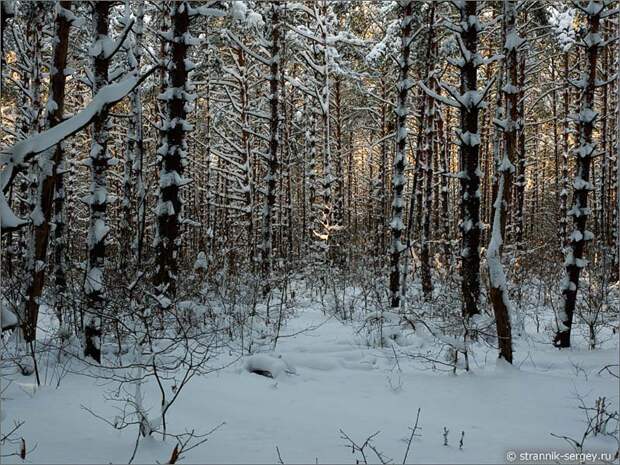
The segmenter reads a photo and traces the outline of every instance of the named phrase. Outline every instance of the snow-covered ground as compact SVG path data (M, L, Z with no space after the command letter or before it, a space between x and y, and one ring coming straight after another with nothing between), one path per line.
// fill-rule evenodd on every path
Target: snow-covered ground
M407 461L426 463L504 463L507 450L571 450L567 443L549 433L580 439L586 426L584 412L578 409L581 397L587 405L594 405L596 397L605 396L613 411L618 409L618 379L599 371L605 364L618 364L617 339L612 340L605 349L590 351L581 348L559 351L548 344L521 339L517 342L515 368L496 363L493 348L477 348L470 373L453 374L435 371L406 356L409 347L398 346L398 350L369 348L359 336L356 325L344 324L309 304L299 306L294 317L287 322L280 340L273 360L242 359L223 369L192 380L168 415L169 429L207 431L225 421L203 445L186 453L184 463L269 463L278 461L277 446L285 463L353 463L362 456L354 455L339 432L340 428L360 446L366 438L380 430L373 440L374 447L396 463L402 462L417 412L421 408L418 435L411 445ZM102 401L111 386L89 377L68 373L58 388L53 384L34 389L34 377L3 376L2 383L14 380L3 393L4 431L17 419L25 421L18 434L26 440L29 463L126 463L133 452L137 430L116 431L81 407L85 406L110 419L115 413L112 403ZM134 462L141 463L167 462L175 442L149 438L141 442ZM612 438L599 436L586 441L584 450L615 451L618 445ZM272 365L278 373L273 379L246 371L254 365ZM157 398L145 390L145 405L156 411ZM378 462L373 452L366 450L369 462ZM23 463L18 457L9 457L5 463ZM448 429L448 445L444 446L444 427ZM459 449L460 432L464 432L463 446Z

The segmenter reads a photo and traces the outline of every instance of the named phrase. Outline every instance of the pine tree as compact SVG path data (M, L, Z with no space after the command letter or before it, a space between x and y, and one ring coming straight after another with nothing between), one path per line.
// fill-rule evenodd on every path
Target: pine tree
M599 114L594 107L595 89L601 84L597 80L597 67L599 55L604 43L600 30L601 20L606 17L606 6L611 5L610 1L596 2L590 0L586 6L578 4L578 8L585 16L587 24L581 43L585 51L584 69L579 79L570 83L580 91L579 112L575 117L579 145L574 150L576 161L576 173L573 183L573 206L567 214L573 218L574 229L568 240L568 245L565 251L566 276L562 284L564 300L563 310L559 316L559 326L554 339L554 344L559 348L571 347L571 331L575 309L581 271L587 265L586 244L594 239L594 235L586 229L587 220L591 210L588 205L588 193L594 189L591 179L591 164L593 157L597 155L597 144L594 139L593 134Z
M40 170L39 178L36 183L37 188L33 221L32 237L30 243L31 264L23 329L24 337L26 342L33 342L36 338L36 331L40 301L45 281L47 253L48 246L56 180L64 158L64 141L54 147L47 150L40 155L38 163ZM61 1L56 8L54 39L54 50L50 83L49 98L47 104L46 128L51 128L62 122L63 116L65 95L66 69L70 27L75 17L71 11L71 1Z
M496 196L493 207L493 218L491 238L487 251L487 260L490 284L490 299L494 310L499 348L499 356L511 364L513 360L511 325L512 310L507 285L506 277L501 263L502 247L506 231L506 226L508 211L511 205L512 189L512 177L515 170L513 163L516 153L517 135L521 122L518 115L518 97L521 91L516 84L518 79L518 53L524 42L519 36L516 22L517 12L514 0L504 0L504 20L505 34L504 49L506 77L505 83L502 88L505 101L504 119L494 122L502 129L504 137L504 149L502 158L497 157L495 161L497 177Z
M99 363L101 358L102 316L105 310L105 242L110 230L107 219L107 204L108 200L107 183L107 169L116 163L108 151L109 133L109 109L104 107L93 120L92 139L88 162L91 174L90 194L87 201L90 211L88 238L87 276L84 282L84 291L86 298L86 309L84 333L85 342L84 355L92 358ZM92 91L94 97L108 82L108 75L112 53L112 40L109 36L109 15L111 4L107 2L95 2L93 6L93 42L88 53L93 57L93 73Z
M389 284L391 307L397 310L401 305L401 282L400 257L406 247L401 240L404 228L403 217L403 209L404 205L403 192L405 185L405 174L407 137L408 95L411 85L409 74L411 47L413 40L413 0L403 0L399 2L401 19L400 29L401 33L401 45L399 61L399 80L397 86L396 119L396 149L394 157L392 187L392 214L390 224L392 239L390 254L390 267Z
M188 48L194 43L189 31L189 2L171 2L169 12L172 29L166 34L166 40L170 42L168 71L166 89L158 98L166 102L166 118L162 123L162 144L157 151L160 157L158 202L156 210L157 220L157 229L155 241L157 271L154 280L161 293L174 296L176 292L176 283L178 276L178 252L180 243L182 212L181 188L189 182L183 175L187 161L187 134L193 128L186 118L190 106L194 100L193 87L187 75L192 68L188 59Z
M280 21L281 7L279 2L273 2L271 6L271 41L269 75L269 102L270 106L269 133L269 151L267 157L267 168L265 178L266 190L265 201L263 209L263 217L261 255L263 278L263 297L267 296L271 289L271 278L273 254L273 210L276 199L276 183L279 165L278 156L280 141L280 112L279 87L281 79L280 75L281 27Z

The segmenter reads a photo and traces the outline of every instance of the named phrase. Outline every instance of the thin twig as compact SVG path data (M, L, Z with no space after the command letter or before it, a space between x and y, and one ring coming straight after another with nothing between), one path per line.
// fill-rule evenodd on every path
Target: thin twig
M421 408L418 408L416 418L416 420L413 428L409 428L411 429L411 434L409 438L405 454L402 463L405 464L410 450L411 445L413 440L416 435L416 432L418 428L419 419L421 411Z

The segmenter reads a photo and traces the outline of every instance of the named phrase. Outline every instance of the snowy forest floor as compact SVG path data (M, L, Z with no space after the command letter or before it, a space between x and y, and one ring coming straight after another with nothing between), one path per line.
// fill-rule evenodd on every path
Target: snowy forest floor
M578 341L574 348L560 351L552 347L546 334L532 334L515 342L515 367L496 363L495 348L478 344L473 350L470 372L453 373L431 369L429 364L407 355L423 352L426 340L412 332L395 347L370 348L359 323L343 322L324 313L319 306L308 299L297 302L293 316L286 322L274 354L281 357L295 373L282 372L273 379L246 371L248 357L238 358L228 351L209 363L225 368L192 379L168 416L169 429L207 431L224 422L203 445L185 453L184 463L277 463L278 448L284 463L353 463L364 460L358 451L354 454L339 429L359 445L379 430L371 444L395 463L401 463L420 407L419 428L409 450L407 462L436 463L505 463L506 450L572 450L568 444L550 433L580 439L587 425L581 403L592 407L598 397L606 397L610 410L618 410L618 379L601 368L618 362L618 336L611 337L600 350L588 351L585 341ZM4 431L16 420L25 421L18 434L24 437L28 451L26 463L127 463L134 449L137 427L118 431L89 413L84 406L104 417L113 418L116 412L114 403L103 399L110 393L110 384L99 379L69 372L64 375L58 387L56 378L36 389L34 376L2 373ZM134 461L138 463L166 463L175 444L173 440L142 439ZM583 450L615 452L619 444L612 437L598 436L587 439ZM156 412L158 399L154 385L144 389L145 406ZM378 461L373 451L365 449L369 463ZM15 455L2 461L23 464ZM444 426L449 432L444 446ZM463 446L458 445L463 431Z

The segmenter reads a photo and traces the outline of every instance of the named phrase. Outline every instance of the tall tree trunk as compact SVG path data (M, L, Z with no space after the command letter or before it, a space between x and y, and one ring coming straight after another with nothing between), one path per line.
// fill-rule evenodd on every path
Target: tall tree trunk
M449 265L451 261L450 228L450 191L449 184L450 162L450 145L449 141L450 125L450 108L446 108L445 117L438 118L438 132L441 136L442 148L437 155L439 159L440 173L440 177L439 181L440 187L440 234L443 251L443 259L445 264Z
M518 130L521 123L518 112L518 98L520 91L517 85L518 49L523 43L523 39L519 37L516 22L517 11L514 0L504 0L504 11L505 33L504 54L506 58L506 83L502 87L505 98L505 120L495 122L502 128L504 135L504 150L503 157L495 159L498 182L496 198L493 206L494 210L492 232L490 241L487 251L487 260L490 282L490 299L494 310L499 348L499 356L511 364L513 360L511 324L511 307L504 270L501 261L503 238L505 237L507 213L510 207L512 190L511 182L515 168L512 162L515 158Z
M157 268L154 282L161 292L172 296L176 295L176 286L178 267L177 258L180 242L182 201L180 188L189 182L183 176L187 150L187 133L191 130L191 126L186 119L189 105L194 98L189 85L187 61L188 57L188 49L191 42L189 31L189 2L171 2L170 9L171 24L170 62L168 66L167 89L158 97L167 102L166 114L167 118L163 123L164 139L158 151L161 158L159 177L159 196L157 208L157 230L155 242Z
M380 234L379 250L383 254L386 249L386 241L385 226L389 214L388 207L389 196L388 187L388 141L389 129L387 117L387 103L389 98L386 80L383 77L380 82L381 84L381 94L382 100L380 103L381 125L381 163L380 168L381 188L380 186L381 211L378 227Z
M335 81L335 138L336 148L335 159L336 171L335 190L334 197L335 197L333 218L334 224L337 228L341 229L344 222L344 197L343 158L342 135L343 124L342 117L342 77L337 77ZM342 241L339 241L339 245L343 245Z
M518 86L520 91L518 109L518 114L523 123L519 128L518 135L518 144L516 166L515 192L516 198L514 213L513 235L516 247L518 251L523 250L524 224L524 212L526 177L526 140L525 117L525 92L526 70L526 52L522 51L519 55L519 69ZM527 11L524 12L524 23L527 24Z
M410 63L410 54L413 37L412 33L413 11L413 0L400 1L401 7L401 45L399 63L399 81L397 87L396 118L396 149L394 157L392 188L393 193L392 208L392 218L390 224L392 239L390 257L390 274L389 283L391 302L391 307L397 309L401 306L400 283L401 278L400 265L400 258L405 246L400 240L404 229L403 216L403 192L405 184L405 175L407 136L408 96L410 85L408 78Z
M88 163L91 170L91 181L89 201L90 213L88 240L88 270L84 285L87 304L86 324L84 330L85 343L84 355L92 357L95 361L100 362L101 356L102 316L105 304L104 265L105 267L105 242L109 229L107 222L107 182L106 175L108 167L113 164L108 150L109 128L108 110L106 106L93 120L92 140ZM92 90L94 97L99 90L108 84L108 72L110 64L110 58L104 45L109 38L109 13L111 2L95 2L93 6L94 41L91 49L99 52L93 57L94 79Z
M252 174L252 150L250 137L249 100L249 87L247 71L247 63L244 49L239 45L237 56L239 67L239 72L240 114L241 136L241 164L243 172L243 194L246 212L245 217L246 224L247 240L250 247L250 256L253 267L257 256L256 255L254 235L254 203L253 205L254 194Z
M479 251L481 227L480 222L480 208L479 189L480 185L479 168L479 149L480 141L478 123L479 105L475 104L461 105L460 157L461 173L460 177L461 189L461 258L462 262L461 271L461 285L463 300L463 313L466 317L470 317L480 312L478 305L480 290L480 258ZM464 58L464 62L461 68L461 94L477 93L477 68L481 65L474 60L478 55L478 30L475 23L469 19L477 16L478 1L467 1L462 4L460 10L462 29L460 36L469 56Z
M52 222L54 226L53 231L52 244L54 257L53 264L53 274L54 278L53 289L53 301L54 311L61 323L65 323L63 316L65 309L65 303L67 296L66 266L67 240L65 205L65 186L64 179L67 166L67 162L63 161L58 166L55 177L53 199L53 209L54 209ZM77 333L77 321L72 321ZM75 314L74 308L71 313Z
M612 210L612 273L611 281L616 282L620 281L620 180L619 176L620 168L620 17L616 17L616 22L617 33L616 50L616 144L615 160L611 160L612 170L610 184L615 185L615 200Z
M601 121L600 137L601 141L601 155L602 159L600 165L598 212L597 216L600 233L596 232L601 236L601 244L608 244L607 209L607 176L609 161L607 138L608 130L608 112L609 108L608 101L608 86L603 86L602 107L602 113L604 116ZM607 81L608 77L609 61L609 47L604 47L602 60L601 77L601 81ZM604 32L604 40L608 41L609 37L607 31ZM594 174L592 178L596 179Z
M568 192L568 179L569 139L569 110L570 106L569 77L569 53L565 52L563 58L563 128L562 141L563 139L562 152L561 189L560 194L560 237L562 249L567 245L567 214Z
M321 258L326 264L330 262L331 241L331 235L333 227L333 204L332 187L336 179L332 173L331 140L330 90L330 61L328 35L328 4L327 0L322 0L320 11L315 7L315 16L321 19L317 21L320 32L322 52L322 57L315 50L316 63L321 63L321 72L315 72L317 81L321 86L320 93L317 91L322 122L323 140L323 161L321 182L321 191L322 203L318 226L315 231L315 235L319 241L321 248Z
M144 227L144 212L145 192L143 174L143 163L144 147L142 121L142 92L140 86L130 94L130 114L126 145L127 149L124 166L123 183L122 216L120 223L120 236L122 244L118 251L121 270L127 272L128 259L132 256L126 252L125 245L130 245L135 260L133 264L139 267L141 263L143 233ZM140 0L137 7L136 18L133 28L134 37L129 42L127 49L127 65L129 73L139 75L142 52L142 42L144 15L144 2ZM131 11L129 2L126 2L126 17L129 18ZM136 204L136 213L134 218L132 205ZM132 230L136 232L132 239Z
M32 266L30 272L23 330L25 342L35 341L40 301L45 281L47 252L49 240L50 224L52 213L54 188L56 176L64 156L64 144L60 143L40 155L38 165L40 169L35 205L36 209L33 218L33 226L31 244ZM71 12L71 1L61 1L58 7L55 20L54 46L52 72L50 79L50 86L46 127L51 128L62 122L64 108L67 54Z
M573 83L580 89L580 110L577 116L577 130L579 145L575 150L576 160L576 174L573 184L574 190L573 205L568 215L573 217L574 230L570 236L565 256L566 277L563 282L564 307L559 316L559 326L554 339L554 344L561 348L570 347L570 339L581 270L588 263L585 258L586 244L593 239L593 234L586 230L586 223L591 211L588 207L588 192L594 189L590 179L591 162L596 151L597 145L593 139L593 133L598 115L594 108L594 103L599 49L603 46L603 40L599 33L601 14L605 8L604 3L595 3L591 2L587 10L581 10L587 15L587 31L582 39L586 54L585 70L580 81Z
M418 161L420 172L424 174L424 186L421 181L419 189L423 194L420 203L420 209L423 213L421 232L421 247L420 252L422 288L424 297L427 301L431 299L433 290L430 256L430 242L432 206L433 166L434 151L436 108L435 100L431 97L423 95L422 101L426 100L426 105L422 105L424 109L422 116L422 147L417 148L420 156ZM436 90L439 88L435 71L435 61L437 57L434 26L436 2L432 2L429 8L428 21L428 39L426 63L426 76L430 86Z
M140 269L142 264L143 248L146 225L146 194L144 164L144 158L145 152L144 147L143 124L142 93L142 89L138 86L131 95L132 119L132 124L134 131L135 138L133 141L133 163L132 170L135 183L136 201L136 231L134 252L137 268ZM142 40L144 24L144 1L140 0L138 6L134 31L135 35L134 50L135 63L136 65L135 70L139 73L142 54Z
M278 169L278 156L280 132L280 107L279 102L280 62L280 5L277 1L271 4L271 40L269 80L270 126L269 151L267 162L267 170L265 178L266 188L265 202L263 210L263 218L261 256L263 279L263 297L267 296L271 290L272 256L273 251L272 214L276 198L276 181Z
M427 109L425 134L424 138L423 159L424 180L423 213L421 243L420 257L421 265L421 274L422 288L424 297L427 301L431 299L433 290L432 277L430 259L430 243L432 206L433 164L434 153L433 152L434 145L435 107L435 103L434 99L430 97L426 97L427 101Z

